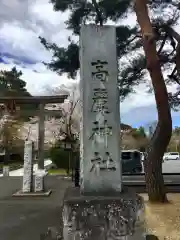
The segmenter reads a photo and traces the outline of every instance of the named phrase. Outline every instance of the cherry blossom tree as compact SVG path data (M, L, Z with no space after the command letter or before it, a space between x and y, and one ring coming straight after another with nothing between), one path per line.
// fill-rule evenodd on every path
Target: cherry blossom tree
M59 121L60 129L59 127L59 132L56 131L56 135L55 137L62 140L63 139L67 139L70 141L76 141L79 139L80 125L80 118L81 114L80 107L80 98L79 85L76 81L76 83L68 85L61 85L52 89L48 88L49 94L54 95L61 95L65 93L69 95L69 97L65 100L63 104L57 104L56 107L62 111L62 117Z
M1 105L1 109L0 126L0 141L1 149L4 150L5 158L5 164L8 164L10 156L11 149L14 147L17 147L18 143L19 143L20 137L19 131L23 123L14 118L14 116L9 113L4 105Z

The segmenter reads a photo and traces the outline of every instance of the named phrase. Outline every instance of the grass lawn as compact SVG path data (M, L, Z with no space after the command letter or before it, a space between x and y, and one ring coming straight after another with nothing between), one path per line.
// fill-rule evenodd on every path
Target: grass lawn
M13 167L19 166L22 165L23 167L23 162L12 162L8 163L8 166ZM0 163L0 168L3 168L4 164L5 163Z
M23 162L12 162L8 163L8 164L10 171L16 170L22 167L23 167ZM0 173L2 173L4 164L2 163L0 163Z
M53 174L58 175L67 175L66 170L64 169L49 169L48 172L48 174L53 175ZM71 170L70 173L71 175Z
M180 194L176 193L177 194L167 194L169 202L170 203L164 204L150 204L147 200L147 194L141 194L141 196L143 196L145 200L146 221L146 223L147 231L152 234L156 235L159 239L160 240L179 240L180 238Z

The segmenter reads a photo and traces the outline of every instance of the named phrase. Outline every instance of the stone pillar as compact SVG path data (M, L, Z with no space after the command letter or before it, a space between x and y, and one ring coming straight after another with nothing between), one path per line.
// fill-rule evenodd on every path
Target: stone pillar
M38 170L35 175L35 192L43 192L44 190L44 181L45 171L43 170Z
M23 184L23 190L22 188L23 193L27 193L32 192L33 178L33 164L32 160L33 156L33 146L32 141L25 141L24 150L24 167Z
M116 45L116 28L112 26L106 26L102 27L94 25L87 25L81 27L80 50L80 58L81 80L80 86L81 90L82 115L81 130L81 145L80 149L81 155L81 161L80 186L82 194L86 194L98 192L98 194L121 192L121 172L120 149L120 123L119 100L119 93L117 80L118 78L117 62Z
M44 169L44 139L45 133L44 135L45 127L45 119L44 108L44 104L41 103L39 106L39 126L38 143L38 169Z

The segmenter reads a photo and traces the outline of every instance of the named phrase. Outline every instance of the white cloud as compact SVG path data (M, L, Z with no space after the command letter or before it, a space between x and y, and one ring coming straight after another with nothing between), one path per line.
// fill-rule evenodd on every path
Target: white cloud
M1 51L8 52L14 55L25 56L32 60L37 61L48 61L51 59L51 55L43 46L37 37L41 35L50 41L58 43L61 47L67 45L67 39L70 33L70 32L66 30L64 22L68 17L67 13L63 13L53 11L53 7L48 0L34 0L30 1L26 0L14 0L11 5L4 0L0 2L0 45Z
M155 103L154 95L152 94L148 94L147 92L147 88L143 83L141 86L140 84L138 88L136 88L136 92L135 94L131 94L122 104L121 102L121 112L124 113L129 111L133 108L146 106L150 105Z
M39 0L34 4L33 4L29 7L29 11L32 17L36 19L36 24L41 26L44 30L42 34L43 37L52 42L54 42L61 46L67 46L67 39L71 32L65 29L66 27L65 22L68 18L68 12L61 13L59 12L55 12L53 9L53 5L48 2L50 1L46 0Z
M60 46L67 46L67 39L71 32L67 30L64 22L68 19L68 12L62 13L54 11L51 3L50 5L49 0L0 0L0 51L12 55L10 59L9 55L2 58L9 64L0 63L0 69L11 69L14 65L23 72L23 78L27 83L28 90L33 94L43 94L46 86L54 87L71 82L66 76L61 76L61 77L47 69L41 62L43 61L47 62L51 60L52 55L42 46L38 38L39 35L46 38L49 41L55 42ZM124 118L127 122L127 117L135 122L142 120L144 119L143 112L147 118L155 118L155 103L154 96L146 92L146 85L142 85L137 88L137 94L132 95L121 104L121 113L125 116ZM16 56L20 59L26 59L35 63L31 64L23 63L19 64L12 58ZM132 15L131 19L124 20L123 24L136 24L136 19L134 15ZM139 119L132 118L133 108L137 118ZM137 106L142 111L136 111ZM146 109L149 109L147 116ZM154 106L153 108L148 106ZM174 86L172 87L174 91Z
M38 33L33 31L33 30L25 28L21 23L17 22L12 22L14 23L4 23L1 28L0 31L0 45L1 51L10 53L15 56L18 56L25 57L33 61L48 61L52 58L50 52L46 51L45 49L40 42L38 38Z
M22 71L23 73L22 79L26 81L27 83L27 88L29 92L33 95L43 95L44 93L44 87L48 85L50 85L52 88L58 86L62 84L66 84L70 82L73 82L73 80L69 80L65 75L61 76L59 76L53 72L47 69L43 64L39 63L36 64L32 65L31 65L27 68L22 68L21 66L17 66L17 69ZM15 65L13 64L8 64L0 63L0 69L3 70L9 70ZM38 71L40 72L35 72Z
M3 59L9 64L0 63L0 69L11 69L14 65L23 72L23 78L27 83L28 90L33 94L43 94L43 89L45 85L55 86L69 82L66 76L59 76L45 67L41 62L43 61L48 62L51 60L52 54L45 49L38 38L39 34L44 37L53 42L54 41L61 46L67 45L67 38L69 34L69 31L65 30L65 26L64 21L67 20L67 13L61 13L53 11L53 6L49 2L49 0L11 0L11 4L5 0L1 0L0 5L0 52L8 54ZM17 65L15 57L22 59L22 63ZM24 59L35 63L33 65L29 64L23 63ZM10 53L11 58L8 56Z
M59 24L63 24L65 28L65 26L64 21L68 19L67 18L66 14L57 12L56 13L53 9L53 5L48 2L50 1L44 0L38 0L40 1L36 1L35 4L32 4L29 9L30 9L30 11L36 19L37 20L39 20L43 22L43 25L50 25L54 27L55 26L59 26Z
M9 1L5 0L1 0L0 5L0 18L1 22L0 23L8 22L12 21L17 20L25 22L27 21L28 11L28 7L29 3L28 0L24 1L25 0L13 0ZM30 2L34 2L34 0L33 0Z

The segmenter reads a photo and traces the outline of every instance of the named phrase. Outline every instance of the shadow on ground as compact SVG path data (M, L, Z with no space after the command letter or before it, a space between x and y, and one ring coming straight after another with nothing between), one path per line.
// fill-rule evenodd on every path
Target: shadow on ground
M0 178L0 240L40 240L40 235L47 232L47 229L52 227L53 228L59 230L61 226L61 208L65 189L72 184L70 180L64 180L60 177L56 176L46 176L45 181L45 185L47 189L52 189L52 194L48 197L12 197L12 194L21 189L22 185L22 177L10 177Z

